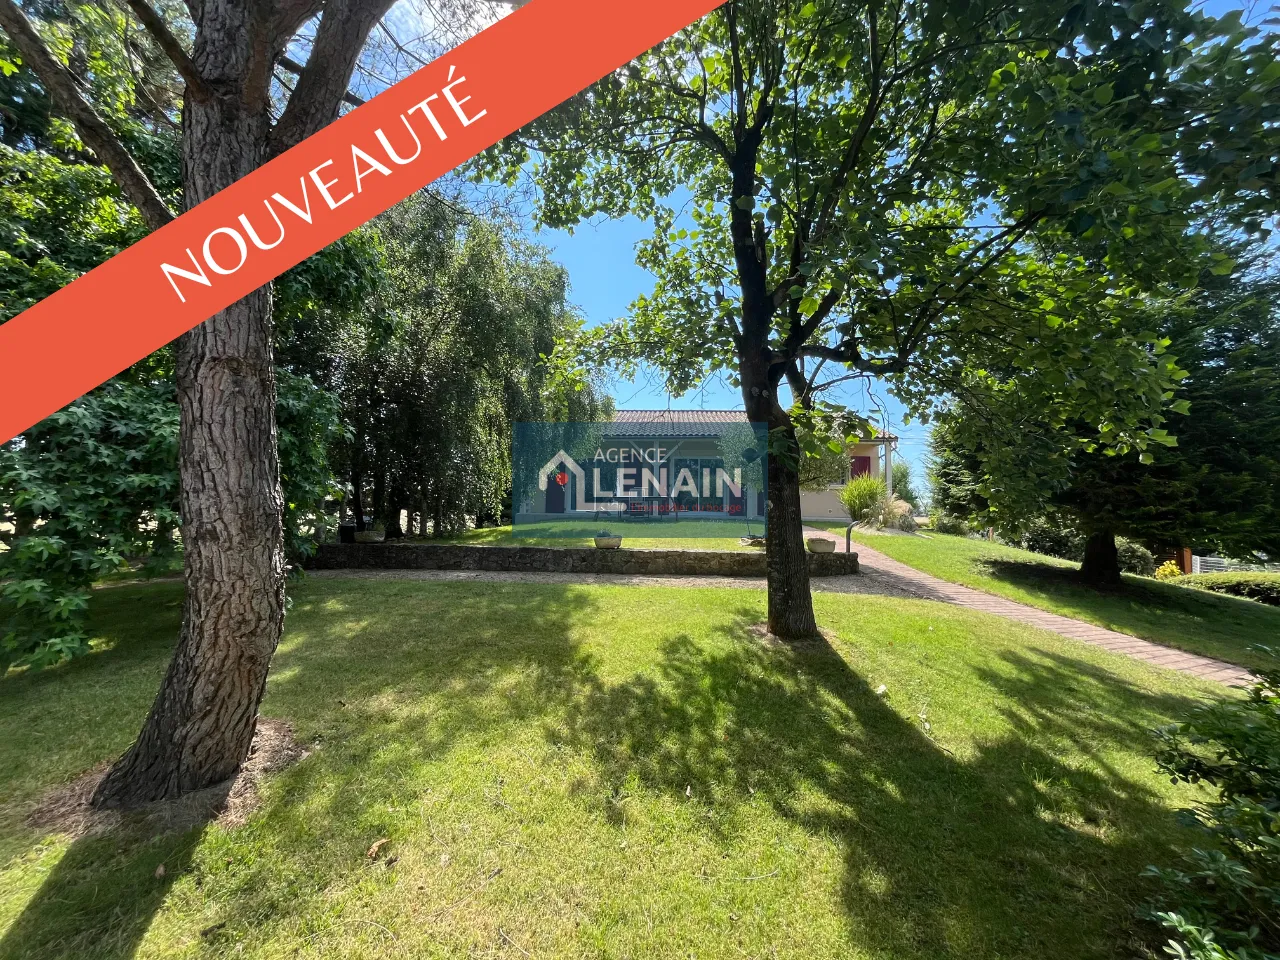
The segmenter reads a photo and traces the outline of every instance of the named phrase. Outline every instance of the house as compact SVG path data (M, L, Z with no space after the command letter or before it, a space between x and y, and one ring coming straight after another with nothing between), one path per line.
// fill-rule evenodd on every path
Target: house
M522 446L537 448L531 461L526 451L522 459L538 465L535 484L527 475L517 513L524 521L545 521L560 517L679 518L758 520L766 515L767 468L752 467L763 441L741 410L621 410L607 423L566 425L561 434L547 433L557 425L521 425L541 428L537 444L524 440ZM825 490L800 493L803 519L837 521L846 519L837 491L851 475L890 476L895 437L882 437L849 446L846 478ZM518 430L517 446L523 442Z
M710 411L619 410L612 421L599 424L566 424L558 436L551 425L519 425L531 428L525 435L517 429L516 446L535 446L533 435L542 448L534 462L549 454L537 472L536 486L526 481L518 515L525 520L549 520L567 515L645 519L754 520L765 514L764 466L757 463L763 444L742 411ZM527 451L518 450L515 459L518 474Z
M801 514L804 521L848 522L849 518L839 499L839 491L850 478L868 474L885 480L888 492L892 494L892 478L893 454L898 444L898 437L886 433L871 440L851 444L847 449L846 473L840 481L831 483L825 490L801 490Z

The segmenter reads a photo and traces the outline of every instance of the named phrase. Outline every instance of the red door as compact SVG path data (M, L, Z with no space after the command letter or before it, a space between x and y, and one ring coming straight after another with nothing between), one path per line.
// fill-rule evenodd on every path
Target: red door
M872 459L870 456L851 456L851 477L857 477L867 475L871 473Z

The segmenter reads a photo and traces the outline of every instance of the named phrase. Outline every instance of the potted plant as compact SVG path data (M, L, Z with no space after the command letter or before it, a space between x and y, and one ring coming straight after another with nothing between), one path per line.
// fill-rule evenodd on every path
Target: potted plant
M811 553L835 553L836 541L826 537L818 536L806 537L806 543L808 548Z
M594 542L596 547L600 549L617 549L621 546L622 538L620 535L615 535L606 529L600 531L595 535Z

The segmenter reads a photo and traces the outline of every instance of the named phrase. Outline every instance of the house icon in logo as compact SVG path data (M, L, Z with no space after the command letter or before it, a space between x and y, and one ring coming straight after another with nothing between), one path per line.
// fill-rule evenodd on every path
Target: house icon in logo
M540 490L546 492L548 485L548 478L551 474L566 471L577 481L577 488L580 496L584 496L586 489L586 474L574 459L561 449L542 466L538 478L538 486ZM579 512L593 509L597 506L593 503L583 503L575 508L570 508Z

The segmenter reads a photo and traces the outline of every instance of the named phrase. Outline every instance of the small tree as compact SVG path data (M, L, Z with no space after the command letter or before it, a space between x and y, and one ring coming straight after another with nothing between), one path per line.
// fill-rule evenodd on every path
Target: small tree
M780 391L807 410L831 365L841 376L888 377L917 412L928 412L939 393L983 376L985 357L995 348L1042 376L1065 415L1093 425L1101 443L1143 446L1171 372L1151 357L1141 333L1107 311L1063 337L1057 304L1124 298L1113 277L1167 278L1171 262L1184 276L1186 259L1170 257L1191 208L1208 202L1247 220L1260 176L1274 192L1273 166L1253 161L1276 136L1263 103L1275 98L1275 40L1249 38L1231 18L1215 22L1171 1L1145 5L1139 18L1127 1L1090 4L809 0L730 0L713 13L521 132L490 157L489 171L513 178L530 165L542 190L541 217L550 224L568 227L595 213L649 217L656 229L637 259L658 276L654 292L634 303L630 319L604 332L604 354L626 365L643 358L666 370L672 389L685 389L714 369L729 369L751 420L770 425L769 630L790 638L816 631L803 551L795 413ZM1123 381L1123 416L1107 401Z
M1101 583L1119 582L1120 569L1115 538L1121 534L1162 548L1183 545L1249 559L1280 556L1280 355L1280 283L1273 279L1233 280L1226 290L1206 291L1187 303L1152 304L1151 323L1185 371L1175 395L1169 431L1155 430L1148 450L1119 452L1091 447L1086 438L1053 422L1050 410L1029 401L1019 390L971 390L935 432L935 500L961 516L976 516L1012 532L1044 513L1061 514L1057 524L1077 528L1086 538L1082 571L1086 578Z

